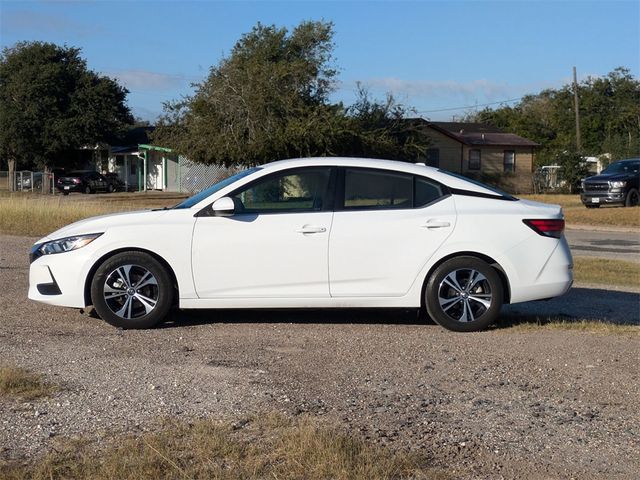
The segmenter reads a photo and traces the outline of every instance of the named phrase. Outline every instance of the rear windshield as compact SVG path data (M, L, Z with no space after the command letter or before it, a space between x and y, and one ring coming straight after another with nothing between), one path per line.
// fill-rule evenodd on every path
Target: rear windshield
M470 178L464 176L456 173L441 169L438 170L438 171L453 177L464 180L473 184L489 190L494 193L498 196L502 197L508 200L519 200L518 198L511 195L501 190Z

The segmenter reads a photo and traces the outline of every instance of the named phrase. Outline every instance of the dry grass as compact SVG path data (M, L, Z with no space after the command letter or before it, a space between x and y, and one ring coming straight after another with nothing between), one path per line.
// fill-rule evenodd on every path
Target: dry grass
M17 193L0 196L0 233L16 235L43 236L73 222L86 218L116 212L138 210L149 208L158 208L174 205L185 197L181 195L158 194L153 192L148 194L142 193L132 194L128 193L105 195L94 195L46 196Z
M6 396L17 397L24 400L30 400L49 395L56 391L55 387L43 381L42 376L30 372L24 369L10 366L0 366L0 396Z
M73 194L69 196L45 196L21 192L13 193L0 193L0 233L19 235L42 236L73 222L84 218L116 212L165 207L174 205L186 197L182 194L159 192L146 192L93 195ZM521 198L562 205L567 223L574 224L609 226L636 227L640 226L640 208L613 208L587 209L581 204L578 195L526 195Z
M323 427L309 418L289 420L277 414L243 420L234 424L211 421L200 421L190 424L168 421L156 433L147 433L139 437L114 438L110 446L98 448L88 440L63 441L54 446L53 452L37 461L22 465L13 463L0 466L0 477L8 480L27 479L42 480L70 478L113 479L246 479L305 479L310 478L359 479L446 478L443 474L429 468L423 458L368 445L363 440L342 434L336 429Z
M615 207L603 207L595 209L588 209L581 203L579 195L566 195L550 194L548 195L522 195L521 198L537 201L545 203L558 204L562 206L567 224L575 224L605 226L634 227L640 227L640 207L627 208Z
M613 285L636 288L640 288L640 263L592 257L574 257L574 278L576 282L594 284L609 285Z
M613 334L631 336L640 338L640 325L622 324L592 320L574 320L563 318L550 318L518 315L518 317L502 317L499 321L497 327L503 331L510 332L552 331L563 330L576 331L594 334L605 335L609 335Z

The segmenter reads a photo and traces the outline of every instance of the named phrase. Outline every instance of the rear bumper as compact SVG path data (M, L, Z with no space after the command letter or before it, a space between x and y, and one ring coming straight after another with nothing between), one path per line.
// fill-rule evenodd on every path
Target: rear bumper
M557 244L540 271L526 283L520 285L512 290L511 303L517 303L551 298L563 295L570 289L573 283L573 264L571 252L564 235Z

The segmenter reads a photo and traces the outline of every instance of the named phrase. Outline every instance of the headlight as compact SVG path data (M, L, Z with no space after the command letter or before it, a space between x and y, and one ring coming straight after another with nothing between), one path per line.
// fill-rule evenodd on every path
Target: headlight
M626 181L610 181L609 183L612 188L621 188L626 186Z
M36 247L37 252L41 255L47 255L61 253L79 249L90 243L101 235L103 233L97 233L95 234L91 234L68 237L43 243Z

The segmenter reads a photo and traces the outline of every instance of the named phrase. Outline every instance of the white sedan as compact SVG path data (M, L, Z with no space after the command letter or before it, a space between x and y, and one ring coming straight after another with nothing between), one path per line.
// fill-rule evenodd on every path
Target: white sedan
M281 161L245 170L214 185L170 209L115 214L78 221L39 240L31 250L29 298L53 305L82 308L91 304L103 320L122 328L149 328L161 322L173 306L183 309L208 308L315 308L374 307L425 308L431 318L444 327L456 331L478 331L495 321L503 304L550 298L564 294L572 285L572 257L564 235L563 214L559 206L521 200L443 170L405 162L349 158L312 158Z

